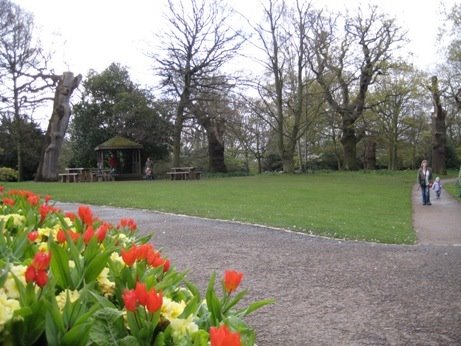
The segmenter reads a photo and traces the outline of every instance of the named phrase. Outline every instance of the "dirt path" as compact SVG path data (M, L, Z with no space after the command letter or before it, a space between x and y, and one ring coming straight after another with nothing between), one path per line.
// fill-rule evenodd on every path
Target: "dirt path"
M249 289L249 301L273 297L277 303L255 313L248 321L256 329L258 346L353 345L461 345L461 246L431 244L448 244L448 237L423 238L423 234L436 229L428 225L444 223L444 219L436 223L435 217L452 218L453 214L436 213L424 223L424 231L418 230L420 245L403 246L332 240L262 227L158 213L150 211L104 207L94 207L95 214L107 221L116 222L122 217L133 217L143 232L154 234L153 241L157 247L161 247L179 271L188 270L188 278L204 291L211 273L215 271L220 275L226 269L236 269L245 273L243 288ZM421 211L423 215L445 208L445 194L442 200ZM78 204L59 204L63 209L76 211ZM416 205L415 213L420 215L420 210Z
M419 244L445 245L456 245L461 246L461 203L443 190L440 199L436 199L435 193L431 190L431 206L423 206L421 200L422 200L421 193L419 186L415 185L412 192L413 212L413 223L417 236L417 240ZM445 184L450 182L442 182Z

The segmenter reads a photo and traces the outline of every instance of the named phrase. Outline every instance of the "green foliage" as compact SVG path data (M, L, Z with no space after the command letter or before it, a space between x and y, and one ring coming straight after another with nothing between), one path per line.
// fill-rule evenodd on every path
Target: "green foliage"
M0 211L0 299L2 306L0 344L25 345L156 345L160 346L185 345L205 346L209 344L210 326L226 324L237 336L243 346L254 346L254 331L241 319L272 300L260 301L234 311L246 291L236 293L243 273L239 276L238 281L229 281L233 286L220 299L214 290L215 274L213 274L207 295L211 302L201 300L199 290L189 282L184 280L185 273L177 272L150 242L151 235L138 235L135 220L122 218L117 226L105 222L94 216L90 208L86 206L80 206L77 213L64 213L32 192L24 190L6 190L1 187L0 199L4 204Z
M20 121L21 132L22 156L23 180L31 180L36 172L40 158L41 150L44 136L38 124L33 122L27 122L25 119ZM13 120L3 117L0 123L0 147L4 149L0 154L0 166L13 167L17 167L17 149L16 140L14 136L13 124Z
M11 181L16 181L18 177L18 172L15 170L11 168L7 167L0 167L0 181L6 181L4 182Z
M153 96L146 91L141 89L131 81L127 69L117 64L112 64L100 74L91 71L83 83L84 91L84 96L81 101L74 106L75 117L70 127L72 151L74 155L72 161L73 165L85 167L96 167L95 147L116 135L127 137L144 146L144 152L153 159L161 159L167 156L167 148L169 140L169 124L161 117L156 105L152 103Z

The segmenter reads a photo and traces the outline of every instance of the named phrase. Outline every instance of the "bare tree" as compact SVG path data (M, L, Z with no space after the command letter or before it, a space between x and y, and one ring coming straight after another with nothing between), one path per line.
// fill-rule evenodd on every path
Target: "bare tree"
M78 86L82 78L80 74L74 78L73 72L66 72L61 76L51 75L46 77L58 82L55 94L52 114L49 123L44 143L41 154L41 159L37 170L36 181L53 181L58 179L58 161L65 134L69 123L71 113L70 100L73 92Z
M41 78L47 71L46 63L47 59L39 45L33 38L33 19L32 15L24 11L17 5L7 0L0 0L0 87L0 94L3 105L0 111L14 120L14 136L16 144L17 156L18 180L22 179L22 154L23 150L22 143L21 122L30 119L35 108L43 102L50 99L45 94L54 83L53 80Z
M283 0L268 0L264 8L265 24L258 25L255 29L261 43L261 48L266 58L265 67L273 79L272 83L259 86L259 93L266 106L266 112L269 116L269 122L276 134L278 151L282 159L284 172L292 173L294 169L294 159L297 142L304 132L307 124L304 120L308 105L308 96L307 92L309 79L307 67L307 53L306 49L310 11L310 6L296 0L295 8L288 8Z
M344 159L344 168L348 170L357 170L356 146L364 133L357 133L355 123L362 116L366 106L366 100L369 88L380 74L385 73L386 63L390 61L393 47L404 38L394 20L378 13L377 7L370 7L367 16L360 9L356 16L339 17L325 16L320 12L313 22L314 34L310 42L310 48L314 55L310 62L318 82L324 91L326 99L332 110L339 114L342 120L341 128L342 132L341 142L343 147ZM344 24L342 31L339 25L342 20Z
M160 54L152 54L151 57L155 60L157 73L162 79L162 87L166 93L174 95L177 99L176 112L174 122L173 155L173 165L179 165L180 158L181 136L185 119L189 116L195 116L191 112L191 104L200 102L198 95L206 93L206 90L225 90L230 86L226 83L221 84L228 79L221 73L222 67L236 55L243 41L241 33L230 28L228 23L232 15L231 10L215 1L209 2L202 0L192 0L189 7L182 0L176 1L168 0L169 12L166 19L169 25L166 31L160 35Z
M420 108L423 112L426 111L424 102L427 97L427 91L422 88L423 81L426 77L412 66L404 63L395 64L389 69L387 74L382 76L376 84L376 86L370 96L372 114L376 117L376 124L373 129L375 133L386 145L388 152L388 169L393 170L399 169L399 148L402 148L402 144L414 124L411 120L411 116L413 108Z
M229 98L229 93L224 93L219 90L208 88L204 88L203 92L195 96L195 101L192 101L189 107L198 123L201 126L205 129L208 147L208 170L213 173L220 172L227 172L224 157L224 135L226 127L226 120L232 117L234 110L231 102ZM221 86L225 86L224 82Z

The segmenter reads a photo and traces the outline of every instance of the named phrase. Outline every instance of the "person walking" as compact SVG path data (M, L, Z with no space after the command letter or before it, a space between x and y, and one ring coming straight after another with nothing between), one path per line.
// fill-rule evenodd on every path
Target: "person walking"
M422 201L423 205L432 205L430 201L430 189L432 186L432 172L431 168L428 167L428 163L427 160L423 160L419 169L418 168L417 178L417 182L420 186L422 194Z
M442 189L442 185L441 181L439 177L436 177L436 178L432 186L432 189L435 191L437 199L440 199Z

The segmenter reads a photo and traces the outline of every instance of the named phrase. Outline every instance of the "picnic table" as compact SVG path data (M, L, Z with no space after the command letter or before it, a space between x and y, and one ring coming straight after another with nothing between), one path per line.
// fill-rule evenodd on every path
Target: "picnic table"
M80 181L80 177L84 169L85 168L65 168L65 172L61 173L59 173L59 177L61 182L76 182Z
M109 181L114 180L114 176L109 169L88 168L84 168L78 167L80 168L65 168L65 172L59 173L59 177L61 182L94 182L99 181L97 182Z
M171 180L199 180L201 175L201 171L197 171L195 167L172 167L169 173L168 171L167 173L170 177Z

